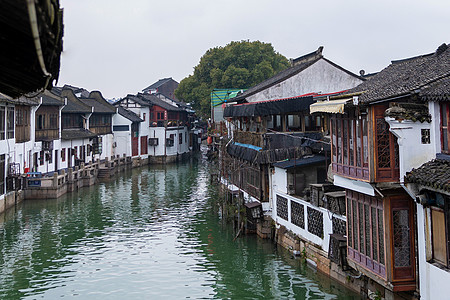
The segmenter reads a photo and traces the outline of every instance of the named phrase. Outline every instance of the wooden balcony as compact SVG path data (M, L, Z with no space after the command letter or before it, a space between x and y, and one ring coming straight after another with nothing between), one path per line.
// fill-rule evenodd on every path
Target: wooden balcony
M261 133L252 132L240 131L238 130L234 132L234 141L240 143L245 144L249 144L260 147L263 147L263 134Z
M30 141L30 135L31 127L29 126L16 126L15 131L15 133L16 143L20 143L28 141Z
M35 132L36 136L36 141L50 140L54 140L59 139L59 130L57 129L40 129L39 131L37 128Z
M90 126L89 130L96 134L102 135L107 134L113 133L112 132L111 125L109 124L107 125L102 125L94 126Z

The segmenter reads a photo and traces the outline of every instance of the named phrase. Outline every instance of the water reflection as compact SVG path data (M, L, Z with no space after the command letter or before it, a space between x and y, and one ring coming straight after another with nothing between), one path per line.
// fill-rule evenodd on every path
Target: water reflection
M278 249L270 242L247 236L233 241L234 235L231 228L219 220L216 208L217 193L216 187L209 184L208 165L201 161L171 166L157 166L131 171L109 183L82 189L77 193L69 194L58 200L26 201L14 211L9 211L0 217L0 299L24 299L71 297L86 299L160 298L164 296L171 299L188 298L278 299L283 298L312 299L325 299L348 298L352 295L332 287L330 281L322 278L289 256L285 251Z

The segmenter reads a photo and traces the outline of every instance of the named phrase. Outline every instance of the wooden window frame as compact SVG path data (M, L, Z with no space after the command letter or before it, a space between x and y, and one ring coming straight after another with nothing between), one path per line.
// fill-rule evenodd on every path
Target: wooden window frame
M331 138L332 160L332 166L333 172L348 178L359 179L365 181L369 181L370 174L368 161L369 152L368 145L365 145L364 139L368 139L368 124L366 116L357 116L354 111L344 115L338 113L331 118ZM360 139L360 145L358 145L358 132ZM360 151L359 156L358 155L358 150Z
M14 107L7 107L7 139L12 139L14 138L15 126L15 111Z
M449 238L450 232L450 201L449 197L441 194L444 198L444 203L440 205L436 204L438 206L430 206L430 218L431 216L430 225L430 230L431 230L430 234L431 258L429 258L428 262L438 264L442 268L450 270L450 242ZM436 210L442 212L444 216L444 231L445 239L446 243L445 244L446 262L438 261L440 260L435 259L435 252L433 223L433 210Z
M0 140L4 140L6 137L6 107L4 106L0 106Z
M441 148L441 152L443 153L450 154L450 148L449 144L450 140L450 128L449 124L450 120L450 104L445 102L446 103L440 103L440 130ZM444 136L446 137L447 145L444 145ZM444 118L446 122L444 127Z
M148 154L148 136L142 136L140 137L141 147L141 155L145 155Z
M386 279L386 253L385 233L378 224L383 224L382 228L385 228L384 224L383 201L377 198L353 191L347 189L346 194L346 203L352 203L352 207L347 207L347 221L351 226L351 230L347 229L347 239L349 240L347 244L348 255L348 259L369 270L378 276ZM372 207L376 210L375 219L373 221ZM365 210L367 206L368 210L368 220L366 220ZM374 249L374 238L376 241L376 256ZM368 246L370 249L368 254L367 252ZM381 215L383 220L379 220ZM361 210L363 214L361 217ZM356 212L353 211L355 208Z
M399 158L397 138L389 131L389 126L384 118L384 113L387 108L387 105L378 105L373 108L373 127L375 148L375 182L398 182L400 174L399 165ZM385 131L388 135L388 152L383 156L387 156L389 160L389 167L381 166L380 164L383 153L381 153L383 148L381 142L380 142L383 137L383 132L380 130L383 125L387 127Z
M414 210L413 203L409 197L404 195L400 195L398 196L394 196L388 197L389 207L389 219L391 232L390 235L391 242L390 251L391 255L390 259L392 276L392 281L404 285L410 283L401 290L410 290L415 284L415 277L416 273L415 268L416 263L415 244ZM409 233L410 253L410 266L395 266L395 252L394 248L395 246L394 235L396 231L394 227L394 211L408 210ZM400 291L400 289L394 287L394 291Z

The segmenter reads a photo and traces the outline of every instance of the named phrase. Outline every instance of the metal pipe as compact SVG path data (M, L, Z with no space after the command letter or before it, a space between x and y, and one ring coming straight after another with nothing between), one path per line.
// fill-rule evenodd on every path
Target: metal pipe
M53 75L49 73L46 68L42 51L42 48L40 40L37 19L35 4L34 0L27 0L27 5L30 22L32 34L36 50L36 52L41 69L43 73L47 78L46 83L43 89L47 87L51 77Z

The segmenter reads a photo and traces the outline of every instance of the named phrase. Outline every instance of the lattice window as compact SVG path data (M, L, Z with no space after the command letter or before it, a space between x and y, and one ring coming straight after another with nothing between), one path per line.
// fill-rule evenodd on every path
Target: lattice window
M372 256L375 261L378 261L378 239L376 238L377 236L377 221L376 223L377 217L377 213L376 208L372 207L371 208L371 217L372 223L371 221L372 227L371 225L372 235L372 244L373 256Z
M310 207L307 207L308 221L308 232L309 232L321 238L323 238L323 213Z
M407 209L400 210L394 210L392 215L393 219L393 233L394 255L394 267L409 267L411 264L410 251L411 253L410 242L410 234L409 217L409 213Z
M349 258L368 269L380 275L385 276L384 242L383 221L383 200L352 191L347 191L347 213L348 235L347 239L349 251Z
M421 129L421 143L424 144L430 144L430 129Z
M301 204L294 201L291 201L291 221L294 225L298 226L303 229L305 228L304 221L304 205Z
M346 235L346 221L339 218L333 216L332 219L332 227L333 233L338 234Z
M369 214L369 206L370 205L366 204L364 206L364 211L365 231L365 238L366 250L366 254L367 256L371 256L371 237L370 233L371 229L371 223L370 225L371 220Z
M358 203L359 215L359 234L360 248L359 248L361 253L365 254L364 239L364 232L365 234L364 227L364 220L363 207L363 203Z
M277 195L277 200L276 198L277 203L276 206L277 204L276 210L277 208L277 216L278 216L283 219L288 220L288 203L287 205L288 200L285 198L281 196Z
M382 118L376 118L376 125L377 141L378 167L381 168L390 168L390 144L389 131L389 127L386 121Z
M368 164L369 151L368 148L368 124L366 119L367 115L365 114L360 114L355 111L349 111L348 114L333 116L331 120L332 143L333 171L336 173L354 178L369 179Z
M353 229L352 231L353 225L351 221L352 211L352 206L351 208L352 202L350 199L347 199L347 215L350 216L350 222L348 222L347 227L348 244L351 248L353 245Z
M349 164L348 161L348 138L349 134L348 129L348 121L349 120L345 119L343 121L343 164L347 165Z
M378 210L378 232L379 252L379 262L384 265L385 263L384 243L384 235L383 216L383 212L380 210Z

